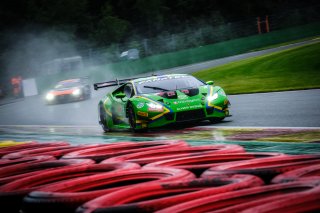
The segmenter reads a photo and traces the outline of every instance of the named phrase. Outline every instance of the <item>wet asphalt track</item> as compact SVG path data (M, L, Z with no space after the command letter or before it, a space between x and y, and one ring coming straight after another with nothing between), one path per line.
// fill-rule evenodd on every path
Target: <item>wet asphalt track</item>
M260 127L320 127L320 89L313 90L306 90L282 92L264 93L236 95L229 96L232 105L230 109L233 116L218 124L213 126ZM96 92L92 99L84 101L57 105L45 105L42 96L37 96L26 98L22 100L0 106L0 125L87 125L85 126L97 125L98 120L97 105L99 100L108 89ZM203 122L198 125L210 125L206 122Z

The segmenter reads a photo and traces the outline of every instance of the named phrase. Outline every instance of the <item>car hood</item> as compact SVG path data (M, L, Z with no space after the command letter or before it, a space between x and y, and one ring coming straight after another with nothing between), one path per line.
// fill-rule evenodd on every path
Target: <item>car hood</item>
M208 94L209 86L205 85L207 86L202 86L198 88L186 89L172 91L166 92L147 94L141 95L141 98L145 99L147 102L148 100L151 102L153 101L158 103L162 105L172 111L178 112L181 111L185 111L194 110L202 108L205 104L206 97Z

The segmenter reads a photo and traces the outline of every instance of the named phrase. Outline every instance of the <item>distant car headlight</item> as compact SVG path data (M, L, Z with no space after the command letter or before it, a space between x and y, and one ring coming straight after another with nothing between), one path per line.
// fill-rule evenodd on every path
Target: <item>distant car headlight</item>
M76 89L71 93L75 96L79 96L81 94L81 90L80 89Z
M163 106L159 104L151 103L147 103L148 109L148 111L162 112L163 110Z
M210 102L218 98L218 93L214 93L213 96L209 96L208 95L207 100Z
M51 93L48 93L46 96L46 100L49 101L51 101L55 99L55 95Z

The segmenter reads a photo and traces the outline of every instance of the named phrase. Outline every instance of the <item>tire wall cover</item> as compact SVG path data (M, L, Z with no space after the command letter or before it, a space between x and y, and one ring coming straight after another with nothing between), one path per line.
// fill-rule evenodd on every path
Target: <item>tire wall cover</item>
M315 164L317 165L313 165L300 168L283 173L275 177L271 182L274 183L278 183L285 182L294 181L302 179L320 179L320 164Z
M26 157L15 159L0 159L0 164L1 170L6 169L4 168L14 167L18 165L25 165L40 162L51 160L55 160L55 157L48 155L42 155L38 156Z
M135 152L152 150L157 149L163 149L173 147L188 146L188 145L185 141L181 140L164 140L160 141L153 141L131 142L118 142L116 143L103 146L92 149L83 150L76 152L72 152L62 157L63 159L78 158L89 158L99 162L108 158L116 156L123 154L131 153Z
M102 190L100 191L104 193L97 193L97 191L88 192L84 192L82 187L81 193L77 197L77 193L70 193L66 192L64 197L63 193L51 193L46 191L59 188L62 189L61 185L68 186L70 189L70 184L75 188L84 186L88 187L92 186L96 187L100 185L110 184L114 184L118 182L126 181L130 180L134 182L127 186L131 186L133 184L137 184L135 180L143 180L144 182L140 184L143 187L149 183L156 182L178 181L189 180L196 178L193 174L185 170L169 168L150 168L148 169L135 169L118 171L107 173L92 175L88 177L78 178L70 181L66 181L62 182L60 186L58 184L49 186L45 188L40 188L35 192L29 194L24 200L24 206L29 209L39 207L39 201L44 202L48 197L51 204L52 199L56 203L68 203L72 206L72 202L77 202L82 199L93 198L92 195L94 196L106 194L105 191L114 191L118 189L116 188ZM37 203L37 205L32 206L33 203ZM40 190L44 190L44 192L38 191ZM150 179L150 182L145 180ZM50 204L51 208L54 207ZM119 188L125 188L124 186ZM99 164L102 166L104 164Z
M311 193L315 191L319 190L318 183L302 182L296 182L263 186L259 186L251 188L233 191L225 193L203 197L186 202L158 211L156 213L169 213L173 212L177 213L182 212L207 212L211 211L230 212L229 209L241 210L245 206L255 205L258 203L264 204L267 202L279 200L279 199L294 196L299 193ZM233 205L230 208L230 203ZM239 212L238 210L233 212Z
M268 182L272 180L275 176L282 173L286 171L297 169L302 167L314 164L320 164L320 155L300 155L296 156L280 156L271 158L261 159L255 159L244 161L240 161L232 163L228 163L212 167L205 171L200 177L210 177L222 175L239 174L251 174L256 175L262 178Z
M214 154L220 154L239 153L243 153L244 149L240 146L236 145L205 145L207 146L202 146L190 147L188 146L177 149L175 147L166 149L159 149L140 152L133 153L119 156L107 159L102 162L111 162L120 160L124 161L128 161L135 162L141 165L144 165L150 163L174 158L187 157L195 155L202 155L211 153Z
M177 181L162 183L149 183L142 187L138 186L134 186L125 188L88 202L78 209L84 212L84 211L91 212L99 209L104 210L101 212L111 212L120 210L127 212L152 212L184 202L196 199L200 197L204 197L241 189L250 187L264 185L263 181L257 177L249 175L235 175L232 177L224 177L209 179L198 179L182 181ZM162 197L154 199L154 197L159 197L159 195L164 195ZM170 192L175 194L174 196L170 195ZM152 200L148 200L149 197ZM139 202L138 200L144 200Z
M4 155L14 152L31 149L43 147L54 146L65 146L70 144L67 142L58 142L60 141L54 142L37 142L33 141L31 142L25 143L20 145L12 146L4 148L0 148L0 157L2 157Z

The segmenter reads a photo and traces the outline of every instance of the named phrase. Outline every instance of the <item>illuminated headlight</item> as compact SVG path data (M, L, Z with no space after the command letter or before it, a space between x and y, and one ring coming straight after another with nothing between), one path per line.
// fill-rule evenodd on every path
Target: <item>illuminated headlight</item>
M71 93L75 96L79 96L81 94L81 90L80 89L76 89Z
M151 103L147 103L148 109L148 111L152 111L161 112L163 111L163 106L159 104Z
M207 100L210 102L218 98L218 93L214 93L214 95L212 96L207 97Z
M46 96L46 100L50 101L54 100L55 96L54 94L50 93L49 92Z

